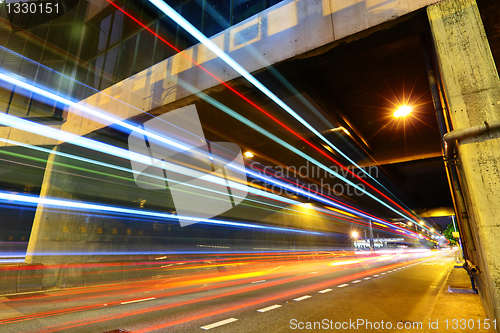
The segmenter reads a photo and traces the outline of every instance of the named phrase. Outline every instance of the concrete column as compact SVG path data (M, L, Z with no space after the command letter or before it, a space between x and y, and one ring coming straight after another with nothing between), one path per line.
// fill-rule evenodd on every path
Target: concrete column
M147 236L152 234L151 227L152 223L131 220L103 212L87 211L70 206L53 207L39 203L37 208L29 241L25 262L29 264L49 264L78 263L116 259L110 253L146 253L165 248L160 244L158 245ZM55 154L60 153L72 154L118 165L125 168L129 167L129 161L114 161L105 155L64 144L55 147L48 158L39 198L59 199L68 201L85 202L107 205L113 205L114 200L119 207L127 204L130 208L139 209L138 198L145 197L145 191L135 185L132 173L109 169ZM157 193L158 201L164 200L165 192ZM154 197L149 202L154 201Z
M441 72L445 94L448 102L451 122L454 130L500 120L500 81L477 5L475 0L448 0L428 7L427 11L438 59L438 65ZM471 228L477 251L471 251L471 260L478 266L479 272L476 276L480 294L490 319L498 319L500 312L500 227L498 220L500 209L500 134L497 132L459 141L458 145L459 169L471 224Z

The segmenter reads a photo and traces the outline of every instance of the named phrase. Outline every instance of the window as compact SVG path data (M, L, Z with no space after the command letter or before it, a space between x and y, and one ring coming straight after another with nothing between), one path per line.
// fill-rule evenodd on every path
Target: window
M175 47L178 27L176 23L166 16L158 21L158 25L157 32L160 37ZM157 38L156 41L156 45L153 58L153 63L155 64L159 62L168 58L176 53L174 49L161 40Z
M225 29L230 26L230 1L224 0L206 0L204 10L204 18L203 33L208 37L212 36Z
M233 17L232 24L236 24L258 13L264 9L264 0L235 0L233 3Z
M124 22L124 15L122 11L116 10L114 16L113 23L110 37L109 46L111 47L118 43L121 40L124 28L123 26Z
M105 50L107 46L108 36L110 31L110 27L112 15L111 14L106 17L106 18L102 20L100 24L100 28L98 40L97 53L99 53Z
M139 52L137 52L136 65L135 63L134 72L139 72L151 66L152 66L154 45L155 40L155 36L148 31L143 29L139 36ZM152 30L155 31L155 26L151 26Z
M101 83L100 88L100 90L106 89L108 87L112 84L113 84L115 80L114 76L114 72L118 54L119 48L118 46L114 47L114 48L107 52L105 63L103 70Z
M120 47L121 51L119 63L118 68L116 75L118 80L122 80L132 75L132 71L134 66L134 60L136 45L137 36L135 35L122 42Z

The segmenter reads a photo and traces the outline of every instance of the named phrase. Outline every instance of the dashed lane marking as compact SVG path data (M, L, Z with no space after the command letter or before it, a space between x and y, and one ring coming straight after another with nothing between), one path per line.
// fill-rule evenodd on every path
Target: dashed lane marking
M275 304L277 305L273 305L262 309L256 310L259 312L263 312L261 313L265 312L281 307L281 305Z
M155 297L151 297L151 298L142 299L130 301L125 302L121 302L122 305L127 304L135 303L145 301L157 299Z
M294 299L294 301L301 301L311 297L312 296L307 295Z
M201 327L202 329L207 330L224 325L238 320L239 319L234 318L231 318L221 321L208 325Z
M326 293L331 291L334 289L325 289L318 292L319 293Z

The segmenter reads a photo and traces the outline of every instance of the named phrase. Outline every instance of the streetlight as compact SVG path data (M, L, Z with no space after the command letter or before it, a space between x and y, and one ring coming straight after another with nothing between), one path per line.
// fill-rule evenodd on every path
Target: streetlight
M247 150L244 154L245 157L250 158L254 157L254 154L252 152L248 151Z
M356 243L358 235L358 232L357 231L353 231L351 234L351 235L353 239L353 247L355 250L356 246Z
M394 113L394 117L398 118L400 117L404 117L411 113L413 109L409 106L407 105L401 105Z

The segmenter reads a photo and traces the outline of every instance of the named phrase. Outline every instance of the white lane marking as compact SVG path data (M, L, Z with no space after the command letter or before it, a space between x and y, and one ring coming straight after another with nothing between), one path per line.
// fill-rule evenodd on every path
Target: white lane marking
M317 274L319 272L311 272L313 273L309 273L312 274Z
M394 271L391 271L393 270L389 271L386 273L390 273Z
M259 312L265 312L281 307L281 305L276 305L278 304L274 305L261 309L257 310Z
M387 273L384 272L382 273L381 274L381 275L385 275Z
M265 280L260 280L258 281L254 281L250 283L261 283L267 281Z
M151 298L142 299L130 301L125 302L121 302L122 306L124 304L128 304L133 303L145 301L157 299L155 297L151 297Z
M356 280L354 281L350 282L352 283L358 283L362 281L360 280Z
M280 266L276 267L272 269L268 270L269 271L275 270L280 268L283 266Z
M207 330L224 325L238 320L239 319L234 318L231 318L221 321L208 325L201 327L202 329Z
M377 277L381 276L377 274L372 277Z
M307 295L294 299L294 301L301 301L311 297L312 296Z
M342 285L338 285L337 287L342 288L348 286L348 284L340 284Z
M325 289L318 292L319 293L326 293L331 291L334 289Z
M372 278L371 277L368 277L364 278L364 280L368 280Z

